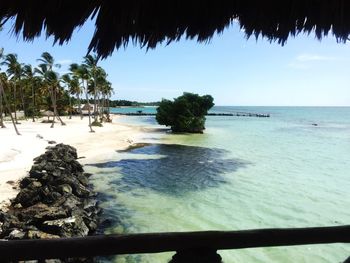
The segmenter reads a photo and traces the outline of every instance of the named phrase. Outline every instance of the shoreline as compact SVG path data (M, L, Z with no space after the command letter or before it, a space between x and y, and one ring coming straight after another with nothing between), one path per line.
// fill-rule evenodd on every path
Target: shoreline
M15 197L19 191L16 186L18 181L27 175L29 170L33 164L33 159L38 156L44 153L46 147L51 146L56 144L49 144L49 141L71 145L77 149L79 161L83 166L92 161L95 163L111 158L117 150L121 150L125 149L134 143L137 143L147 131L144 127L140 126L130 125L124 123L118 122L119 116L113 115L113 123L103 123L103 127L93 127L96 133L90 133L88 127L87 116L82 121L79 116L73 116L72 120L67 117L63 117L63 121L68 125L62 126L57 122L54 128L50 128L50 123L41 123L42 118L33 123L32 120L21 120L18 126L21 136L16 135L11 122L4 122L7 128L0 129L0 133L2 140L0 151L0 209L5 207L9 204L9 200Z

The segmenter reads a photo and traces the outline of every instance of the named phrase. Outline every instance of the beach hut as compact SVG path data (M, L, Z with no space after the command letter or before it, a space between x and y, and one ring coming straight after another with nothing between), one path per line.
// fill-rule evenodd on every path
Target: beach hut
M49 110L45 110L47 111L42 111L40 112L42 116L48 117L47 118L47 122L50 122L50 117L54 117L54 112L53 112Z
M89 109L91 113L92 111L93 113L94 106L93 104L87 103L83 105L82 104L81 110L83 115L88 115Z

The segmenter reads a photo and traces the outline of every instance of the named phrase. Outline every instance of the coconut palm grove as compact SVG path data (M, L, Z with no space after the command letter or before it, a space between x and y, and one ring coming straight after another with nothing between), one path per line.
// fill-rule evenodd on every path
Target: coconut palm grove
M89 125L90 133L94 131L92 126L101 126L101 122L110 121L109 112L109 100L113 92L112 85L108 80L106 71L98 65L98 59L96 55L89 54L83 58L81 63L72 63L69 68L71 72L60 75L57 70L62 66L55 62L55 58L49 52L44 52L37 60L38 64L34 66L23 62L19 60L17 54L6 54L3 49L0 52L1 63L0 84L0 127L4 128L4 114L10 117L18 135L19 133L16 126L21 118L30 118L35 123L36 118L46 116L53 118L50 120L52 129L57 121L62 125L66 125L60 116L69 115L69 119L74 114L79 114L83 119L82 108L85 103L87 108L89 119ZM20 116L16 116L19 111L24 113Z

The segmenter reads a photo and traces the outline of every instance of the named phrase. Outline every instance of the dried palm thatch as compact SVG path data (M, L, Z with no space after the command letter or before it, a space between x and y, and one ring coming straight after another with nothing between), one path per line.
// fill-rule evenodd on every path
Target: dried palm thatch
M54 112L53 112L49 110L41 112L42 115L48 117L53 117L54 116Z
M271 41L276 41L283 45L290 36L294 36L300 33L315 33L316 38L320 39L331 32L338 40L345 42L348 38L350 31L350 1L342 0L239 0L132 0L125 1L117 0L21 0L2 0L0 4L0 20L3 22L14 17L14 32L18 35L22 35L25 40L32 40L44 30L47 36L54 36L55 42L61 44L70 39L75 28L82 26L87 19L95 18L96 29L88 49L103 57L110 55L115 48L128 45L129 41L151 48L164 41L168 43L179 40L183 36L189 39L195 39L199 42L209 41L213 35L222 31L236 21L244 31L247 37L253 36L257 38L261 35Z

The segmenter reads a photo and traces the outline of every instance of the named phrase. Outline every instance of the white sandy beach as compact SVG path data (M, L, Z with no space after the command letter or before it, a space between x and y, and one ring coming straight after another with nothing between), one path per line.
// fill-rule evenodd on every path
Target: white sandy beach
M90 133L88 126L88 118L86 117L82 120L76 116L71 119L64 117L63 120L68 125L62 126L57 122L54 128L50 128L50 124L37 121L33 123L31 120L21 121L18 126L21 136L16 135L11 122L6 122L7 129L0 129L1 146L0 147L0 207L6 206L11 198L15 197L18 191L13 188L12 182L16 182L27 174L33 163L33 159L44 152L46 147L49 146L48 141L54 141L58 143L65 143L77 148L79 157L86 157L79 160L82 164L94 161L108 159L116 150L125 148L140 138L143 130L141 127L130 126L125 124L118 123L118 116L113 116L113 123L104 123L102 127L94 127L95 133Z

